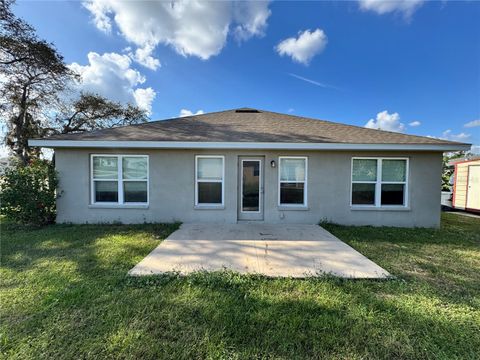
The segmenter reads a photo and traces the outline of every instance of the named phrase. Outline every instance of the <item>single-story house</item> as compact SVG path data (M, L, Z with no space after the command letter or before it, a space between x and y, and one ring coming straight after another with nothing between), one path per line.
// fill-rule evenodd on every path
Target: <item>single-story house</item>
M263 221L267 223L318 223L325 220L342 224L415 227L438 227L440 220L440 204L442 152L469 149L468 144L378 130L248 108L237 109L75 134L58 135L47 138L30 140L29 145L54 148L55 162L59 175L60 196L57 203L57 223L97 223L114 222L131 223L180 221L185 222L218 222Z

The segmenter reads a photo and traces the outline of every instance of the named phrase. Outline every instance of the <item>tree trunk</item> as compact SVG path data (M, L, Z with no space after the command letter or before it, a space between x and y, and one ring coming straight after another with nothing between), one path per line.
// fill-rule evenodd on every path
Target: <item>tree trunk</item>
M24 133L26 128L27 116L27 100L28 86L24 84L22 91L22 95L20 105L20 112L15 121L15 134L16 142L14 151L23 164L26 165L30 159L27 154L27 149L24 147L28 147L28 138L25 145Z

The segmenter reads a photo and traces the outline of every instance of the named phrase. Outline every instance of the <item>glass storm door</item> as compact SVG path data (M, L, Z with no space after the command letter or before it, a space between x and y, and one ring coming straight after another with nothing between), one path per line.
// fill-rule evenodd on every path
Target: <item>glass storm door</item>
M241 157L239 163L239 183L238 220L263 220L263 159L259 157Z

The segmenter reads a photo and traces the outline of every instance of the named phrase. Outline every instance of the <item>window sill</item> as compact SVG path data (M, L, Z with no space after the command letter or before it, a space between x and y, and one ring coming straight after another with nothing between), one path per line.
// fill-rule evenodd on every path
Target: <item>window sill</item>
M143 204L91 204L87 206L89 207L87 208L98 209L148 209L150 205L146 204L142 205Z
M281 211L306 211L310 210L309 207L301 205L297 206L294 205L290 206L280 205L279 207L278 205L278 210Z
M369 206L350 206L351 211L411 211L411 207L397 206L385 206L381 207Z
M194 210L224 210L225 208L225 206L223 205L195 205L194 208Z

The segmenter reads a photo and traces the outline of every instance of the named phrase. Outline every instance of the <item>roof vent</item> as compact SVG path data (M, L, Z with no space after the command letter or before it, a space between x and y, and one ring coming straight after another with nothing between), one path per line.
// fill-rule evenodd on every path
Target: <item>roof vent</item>
M239 108L241 109L236 109L235 112L238 113L260 113L260 111L256 109L248 108Z

